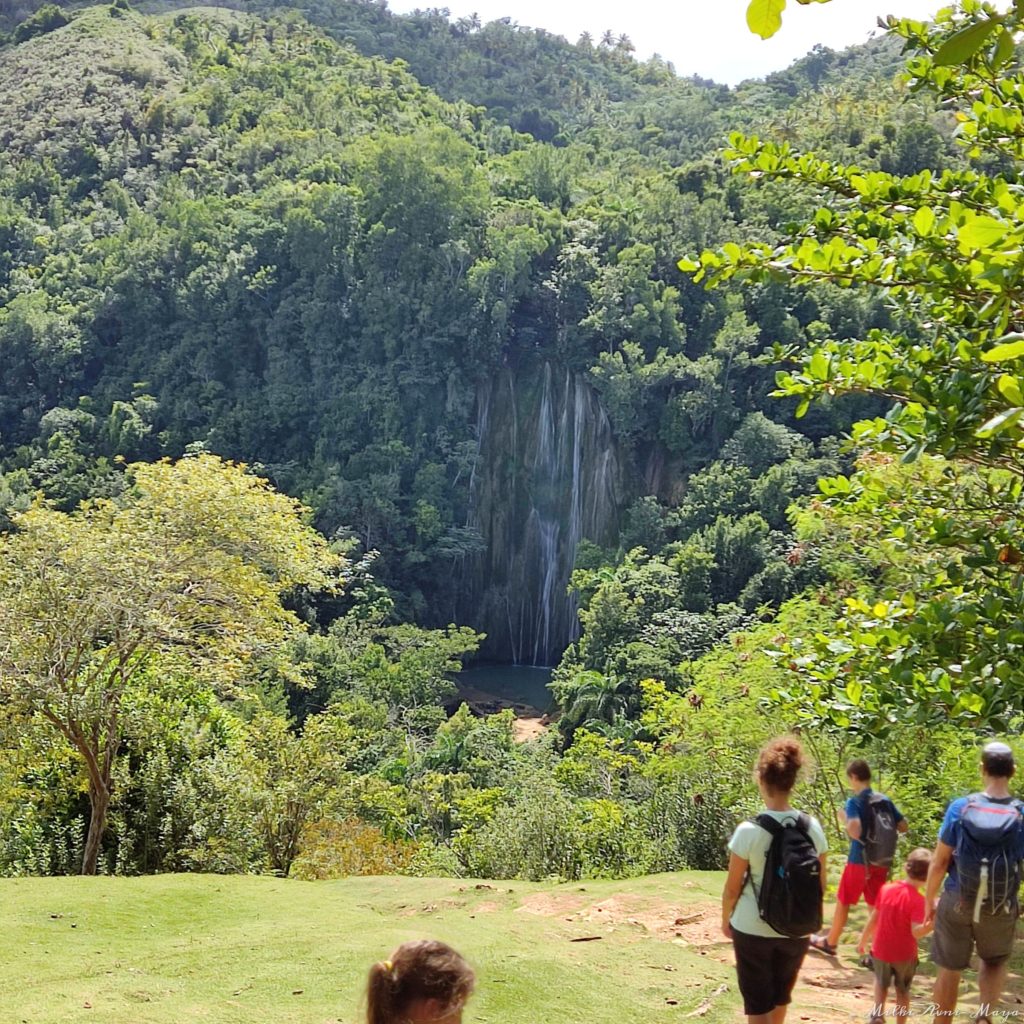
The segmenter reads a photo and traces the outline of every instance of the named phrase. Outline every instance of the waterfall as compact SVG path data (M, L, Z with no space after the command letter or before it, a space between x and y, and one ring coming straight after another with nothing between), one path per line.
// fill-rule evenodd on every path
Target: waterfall
M477 400L478 457L472 471L469 525L482 535L485 550L463 565L459 620L487 634L483 656L519 664L552 665L578 633L577 607L567 588L580 540L608 543L613 538L618 519L622 472L610 423L595 391L581 375L547 363L531 371L505 371L479 388Z

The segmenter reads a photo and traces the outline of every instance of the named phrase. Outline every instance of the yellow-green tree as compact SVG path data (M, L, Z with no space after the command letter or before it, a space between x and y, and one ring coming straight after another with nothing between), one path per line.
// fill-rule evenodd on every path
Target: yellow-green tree
M271 653L302 624L281 598L298 586L320 589L337 586L342 561L306 522L305 508L240 467L209 455L128 467L129 487L122 498L87 502L71 513L59 512L40 499L13 519L13 529L0 538L0 700L45 722L64 735L81 759L92 811L81 873L95 874L112 795L114 768L137 686L152 686L154 677L171 681L182 669L224 692L238 686L250 658Z

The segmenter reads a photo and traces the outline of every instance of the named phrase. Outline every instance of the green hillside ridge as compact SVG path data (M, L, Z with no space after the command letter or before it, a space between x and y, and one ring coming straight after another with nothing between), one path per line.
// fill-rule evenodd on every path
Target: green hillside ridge
M30 155L38 159L62 160L74 145L89 146L95 153L112 145L125 119L141 121L143 113L143 90L169 98L181 90L184 64L178 51L146 34L142 21L136 18L111 18L93 10L78 17L73 28L54 31L5 52L0 58L0 103L4 112L0 138L9 159ZM52 68L54 75L40 76L40 66Z
M785 190L749 188L729 179L712 156L730 128L755 122L811 143L823 134L842 155L915 168L948 159L948 133L925 120L923 141L904 131L906 99L891 83L891 60L871 52L843 67L849 87L817 92L818 72L734 93L670 77L635 83L635 106L598 107L566 127L557 147L512 131L467 78L446 103L412 76L417 52L396 65L332 42L284 7L273 20L203 8L146 17L116 6L75 11L72 23L0 50L4 153L0 168L0 340L8 356L0 403L0 505L13 505L38 488L65 505L120 486L115 460L179 455L191 443L262 466L278 486L310 503L325 534L341 533L380 553L374 572L394 593L398 616L440 626L502 603L509 581L492 581L483 565L508 562L507 535L525 529L530 503L518 501L512 525L475 521L484 393L510 371L521 416L537 406L545 364L597 389L611 422L614 471L601 545L659 547L657 536L622 535L635 500L676 504L689 476L714 461L749 412L761 411L820 442L850 421L847 405L796 422L791 407L769 401L773 371L756 359L775 341L796 343L812 325L852 335L887 320L878 302L822 289L809 296L767 287L709 297L679 273L679 254L724 240L736 224L769 236L798 212ZM517 29L516 58L492 56L525 76L516 87L532 104L549 102L530 82L550 54ZM610 62L626 77L639 73L627 53L613 59L568 47L560 52L569 78ZM499 435L486 446L494 465L526 458ZM487 38L444 31L445 45L474 52ZM747 611L793 591L787 585L742 599ZM864 125L880 107L896 122L875 138ZM706 608L738 598L750 576L744 572ZM542 654L550 662L571 638L562 626ZM535 566L524 574L531 603L543 585ZM496 635L504 612L468 624ZM814 480L808 474L782 487L793 498ZM472 580L469 598L451 585L453 571ZM391 52L375 34L362 42L369 51ZM553 584L560 595L569 581L565 564Z

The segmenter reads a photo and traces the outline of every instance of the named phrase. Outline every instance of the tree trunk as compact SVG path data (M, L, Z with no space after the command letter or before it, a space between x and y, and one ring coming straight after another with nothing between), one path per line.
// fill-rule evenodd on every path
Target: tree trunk
M111 798L110 785L103 782L90 781L89 792L91 812L89 829L84 851L81 875L96 875L99 855Z

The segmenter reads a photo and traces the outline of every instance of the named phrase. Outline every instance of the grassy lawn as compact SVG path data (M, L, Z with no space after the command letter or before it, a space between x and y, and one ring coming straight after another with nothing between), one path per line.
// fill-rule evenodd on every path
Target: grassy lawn
M500 1024L668 1022L693 1014L709 1024L737 1020L737 999L727 947L707 943L718 923L712 903L721 885L718 875L693 873L618 882L591 882L562 885L395 878L374 878L312 883L255 877L167 876L132 879L0 879L4 953L0 954L0 1020L7 1024L54 1024L93 1019L109 1024L157 1024L287 1022L318 1024L358 1021L362 985L368 965L405 939L428 936L449 941L472 960L480 983L467 1020Z
M477 883L446 879L372 878L314 883L236 876L165 876L134 879L0 879L3 951L0 955L0 1024L60 1024L93 1020L107 1024L278 1024L357 1024L365 970L403 940L430 936L450 942L471 960L479 976L479 992L470 1005L467 1024L657 1024L695 1020L710 1024L738 1024L742 1019L729 948L717 931L721 874L683 873L639 879L562 884ZM796 1024L848 1024L865 1021L870 1004L871 974L859 966L853 944L865 914L857 908L839 960L808 954L789 1017ZM1023 943L1018 942L1003 1012L1024 1017ZM924 951L914 994L918 1013L929 998L933 973ZM967 972L961 1005L965 1010L977 1003L976 975Z

